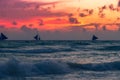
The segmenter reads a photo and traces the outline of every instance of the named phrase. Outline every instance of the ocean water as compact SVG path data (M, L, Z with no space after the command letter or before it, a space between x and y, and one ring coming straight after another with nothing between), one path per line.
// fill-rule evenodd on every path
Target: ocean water
M0 80L120 80L120 41L72 41L54 41L50 40L52 41L0 41Z

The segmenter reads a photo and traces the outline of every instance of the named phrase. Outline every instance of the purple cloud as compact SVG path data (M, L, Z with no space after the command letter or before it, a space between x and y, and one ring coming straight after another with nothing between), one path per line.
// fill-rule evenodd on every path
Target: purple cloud
M22 26L21 26L20 30L27 34L33 34L39 31L35 28L29 28L28 26L24 25Z
M5 28L5 26L4 25L0 25L0 28Z
M79 16L82 17L86 17L87 15L83 13L80 13Z
M107 29L105 25L101 28L105 31L107 30Z
M29 27L33 27L33 24L29 24Z
M85 9L80 13L79 14L80 17L84 17L92 15L94 11L93 9Z
M62 12L51 12L49 8L49 11L48 8L42 8L42 6L49 5L51 5L59 3L60 2L29 2L18 0L8 0L10 1L6 0L0 0L0 18L9 20L22 19L28 19L34 17L47 17L60 16L64 16L69 14Z
M72 23L76 24L79 23L77 19L78 18L69 17L69 22Z
M92 15L94 11L93 9L92 9L88 11L90 16L91 15Z
M99 16L100 18L104 18L105 17L105 13L100 13Z
M17 25L17 22L13 21L15 22L12 22L13 25Z
M30 27L29 29L26 25L22 25L24 26L21 26L21 30L27 32L31 32L32 31Z
M40 26L44 25L44 23L42 19L39 19L39 24Z

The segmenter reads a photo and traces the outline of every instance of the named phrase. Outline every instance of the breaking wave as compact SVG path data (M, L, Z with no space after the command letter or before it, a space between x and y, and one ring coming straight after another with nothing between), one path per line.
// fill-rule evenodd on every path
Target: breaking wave
M118 70L116 71L120 70L120 61L105 63L92 63L86 64L70 63L66 63L57 61L49 60L42 61L35 63L25 63L21 62L18 60L14 58L11 58L8 62L2 63L1 62L0 69L0 78L9 77L27 77L42 75L59 74L64 74L71 73L73 71L77 71L75 70L82 71L80 70L87 71L113 71Z
M57 74L65 74L70 72L71 70L67 64L60 62L49 60L41 61L38 63L23 63L18 60L14 59L16 58L12 58L7 62L5 63L1 63L0 68L0 78L11 77L27 77L31 76L29 77L33 76L42 75Z

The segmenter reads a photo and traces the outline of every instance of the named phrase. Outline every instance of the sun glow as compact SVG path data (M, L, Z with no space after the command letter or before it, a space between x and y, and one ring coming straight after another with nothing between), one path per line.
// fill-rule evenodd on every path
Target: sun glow
M116 24L120 23L120 11L118 6L118 0L73 0L46 0L42 1L38 0L18 0L18 2L13 4L15 5L14 6L9 4L7 5L6 5L5 9L0 8L1 13L0 14L4 16L0 16L0 24L10 28L11 27L15 26L18 28L19 28L23 25L25 25L31 28L38 28L44 30L52 29L54 30L66 27L67 26L71 27L72 26L77 26L81 27L83 25L93 24L93 25L91 26L95 26L94 24L99 24L101 25L112 24ZM111 28L112 27L108 27L114 30L113 28L115 26L110 25L113 27ZM15 21L18 24L11 24ZM9 14L5 12L11 11L11 13ZM18 5L19 3L19 7ZM8 7L10 8L7 8Z

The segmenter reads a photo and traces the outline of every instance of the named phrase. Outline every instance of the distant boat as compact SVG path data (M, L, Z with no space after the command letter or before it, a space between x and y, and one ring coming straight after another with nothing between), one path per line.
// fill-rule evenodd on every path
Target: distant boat
M9 38L7 37L6 37L2 32L0 35L0 40L5 40Z
M41 40L39 34L38 34L34 36L34 39L37 40Z
M93 41L97 40L99 38L97 36L93 35L92 38Z

